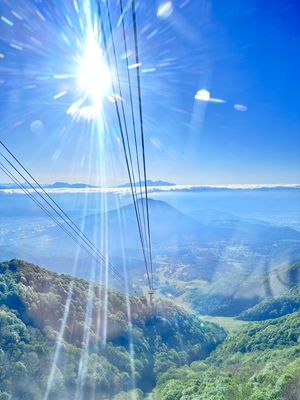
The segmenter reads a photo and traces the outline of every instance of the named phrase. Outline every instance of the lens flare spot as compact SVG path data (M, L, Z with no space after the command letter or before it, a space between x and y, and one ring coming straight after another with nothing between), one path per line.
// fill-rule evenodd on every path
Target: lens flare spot
M202 90L198 90L195 96L195 99L199 101L203 101L208 102L210 101L210 93L209 91L205 89L200 89Z
M208 90L205 89L201 89L200 91L199 89L195 95L195 99L199 101L205 102L216 103L226 103L226 100L218 98L213 98Z
M166 1L159 6L157 10L157 16L160 18L166 19L166 18L170 17L173 12L173 5L171 1Z
M244 112L248 110L247 106L240 104L234 104L234 106L233 106L235 110L242 112Z
M43 122L39 120L37 120L33 121L30 125L30 128L31 132L35 134L39 134L42 133L44 127Z

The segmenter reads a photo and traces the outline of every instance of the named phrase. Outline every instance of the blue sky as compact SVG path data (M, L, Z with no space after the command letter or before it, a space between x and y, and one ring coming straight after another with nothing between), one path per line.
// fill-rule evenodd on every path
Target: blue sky
M152 179L162 179L184 184L285 183L296 183L300 181L300 112L299 107L300 79L300 28L299 23L300 7L297 1L236 1L181 0L170 2L140 0L138 10L141 69L148 175ZM80 96L77 89L77 61L84 49L87 25L83 9L77 11L72 0L58 3L19 0L0 3L0 110L1 138L42 182L62 180L109 184L115 184L127 181L126 173L113 104L105 97L100 122L75 119L68 111ZM119 10L114 0L110 1L126 110L129 111L126 84L124 52L120 29L117 25ZM204 89L210 91L210 97L220 102L195 100L196 92ZM130 14L125 16L129 47L133 48ZM129 55L129 64L135 63L133 56ZM0 181L8 181L1 174ZM135 69L130 71L134 80Z

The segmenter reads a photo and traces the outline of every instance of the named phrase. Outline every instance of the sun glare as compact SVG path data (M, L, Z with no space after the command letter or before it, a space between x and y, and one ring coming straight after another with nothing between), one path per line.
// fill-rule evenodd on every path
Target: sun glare
M79 89L83 92L84 96L90 99L93 106L101 106L105 97L108 95L111 88L111 75L108 67L105 62L103 51L97 42L95 37L90 37L86 44L83 55L80 61L77 73L77 81Z

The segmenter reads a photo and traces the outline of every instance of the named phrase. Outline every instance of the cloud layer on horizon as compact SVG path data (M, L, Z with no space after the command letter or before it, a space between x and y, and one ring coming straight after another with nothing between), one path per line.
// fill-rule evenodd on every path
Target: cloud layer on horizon
M171 192L191 192L225 190L253 190L296 189L300 189L300 184L233 184L229 185L185 185L163 186L148 186L148 193ZM91 194L96 193L109 193L119 195L126 195L131 194L131 189L126 187L126 188L113 187L103 188L94 187L90 188L46 188L47 193L60 194L81 194L87 193ZM10 188L9 187L0 189L0 193L15 194L23 194L22 189ZM33 189L26 189L32 194Z

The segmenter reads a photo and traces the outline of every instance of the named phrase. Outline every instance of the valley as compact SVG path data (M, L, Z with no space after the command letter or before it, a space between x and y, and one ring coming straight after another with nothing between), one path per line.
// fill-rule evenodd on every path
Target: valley
M79 248L74 251L74 243L48 220L32 210L27 217L17 206L14 214L1 218L0 248L1 252L0 275L0 354L10 367L0 369L1 381L0 394L4 400L20 398L27 400L40 400L43 393L48 391L49 399L71 400L79 394L90 397L100 392L103 400L177 400L188 399L261 400L298 399L299 386L298 339L300 335L299 309L300 251L300 233L292 227L216 209L179 209L164 201L151 199L149 203L151 216L151 233L153 245L153 275L155 291L154 304L149 304L148 291L133 207L130 203L101 213L92 206L84 217L74 211L75 220L102 251L107 249L111 261L128 283L127 288ZM108 242L103 240L103 226L107 231ZM17 376L19 384L13 384Z

